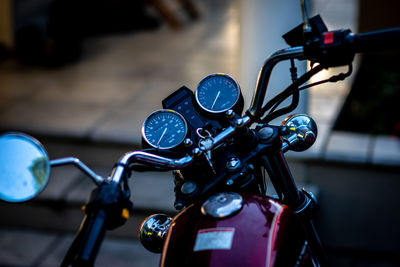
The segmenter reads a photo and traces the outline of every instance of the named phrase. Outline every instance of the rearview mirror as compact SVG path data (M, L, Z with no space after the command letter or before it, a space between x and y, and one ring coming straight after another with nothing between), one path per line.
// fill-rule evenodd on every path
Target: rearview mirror
M33 198L39 194L48 183L50 172L50 168L49 159L47 153L39 141L27 135L19 133L6 133L0 136L0 199L9 202L22 202Z

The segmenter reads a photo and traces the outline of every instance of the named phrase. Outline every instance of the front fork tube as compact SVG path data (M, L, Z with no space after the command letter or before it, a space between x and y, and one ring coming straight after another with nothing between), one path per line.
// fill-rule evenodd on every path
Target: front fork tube
M319 263L315 266L328 266L325 253L318 235L311 218L316 204L312 195L307 193L304 191L299 191L294 180L283 154L281 151L278 151L272 155L264 156L262 158L263 164L278 194L283 194L283 202L289 206L292 209L299 219L305 231L307 240L313 255Z

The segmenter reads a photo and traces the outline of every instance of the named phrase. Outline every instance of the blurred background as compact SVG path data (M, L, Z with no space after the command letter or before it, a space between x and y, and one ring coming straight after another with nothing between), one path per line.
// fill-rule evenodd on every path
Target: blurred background
M148 114L162 106L160 101L184 84L193 90L201 79L210 73L223 72L235 77L241 86L247 107L250 103L258 72L268 55L287 46L280 36L302 22L299 1L245 0L83 0L0 0L0 131L21 131L33 135L44 144L51 158L76 156L103 176L107 176L114 163L123 153L140 148L142 123ZM399 51L364 55L356 58L353 75L343 82L318 86L302 93L302 100L297 112L307 112L315 119L319 127L318 141L310 150L300 154L288 153L289 164L297 181L318 195L322 207L316 223L333 266L400 266L400 216L397 203L400 184L400 113L398 109L400 86ZM84 216L80 209L95 185L72 166L52 170L50 183L37 200L21 204L0 203L0 266L58 266ZM148 252L137 242L137 232L141 221L149 214L163 212L174 216L173 180L170 174L137 174L130 180L136 212L125 226L108 234L97 261L97 266L158 266L159 255ZM349 28L355 33L400 26L398 0L310 0L310 16L321 14L329 29ZM290 80L288 65L282 64L273 73L268 98L286 87ZM346 71L346 67L323 72L316 80ZM307 69L306 64L298 63L299 71Z

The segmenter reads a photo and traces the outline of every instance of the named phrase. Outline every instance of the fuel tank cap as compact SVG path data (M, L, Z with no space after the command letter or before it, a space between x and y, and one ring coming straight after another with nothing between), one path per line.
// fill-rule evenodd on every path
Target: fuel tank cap
M207 215L211 216L215 218L224 218L229 216L235 213L241 209L243 205L243 201L242 197L238 194L233 192L223 192L212 196L204 202L201 208L202 215Z

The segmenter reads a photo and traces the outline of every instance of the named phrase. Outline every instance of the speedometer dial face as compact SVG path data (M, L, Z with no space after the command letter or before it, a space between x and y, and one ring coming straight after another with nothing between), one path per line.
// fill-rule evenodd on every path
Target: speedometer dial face
M216 73L218 74L212 74L202 79L198 85L195 93L195 97L198 104L201 108L208 112L215 113L219 113L224 112L234 107L238 101L240 97L240 88L236 81L233 78L226 74Z
M185 120L182 115L172 110L162 109L154 112L144 121L142 129L142 134L147 143L156 148L161 149L170 149L175 147L179 145L183 141L186 136L187 132L187 125Z

